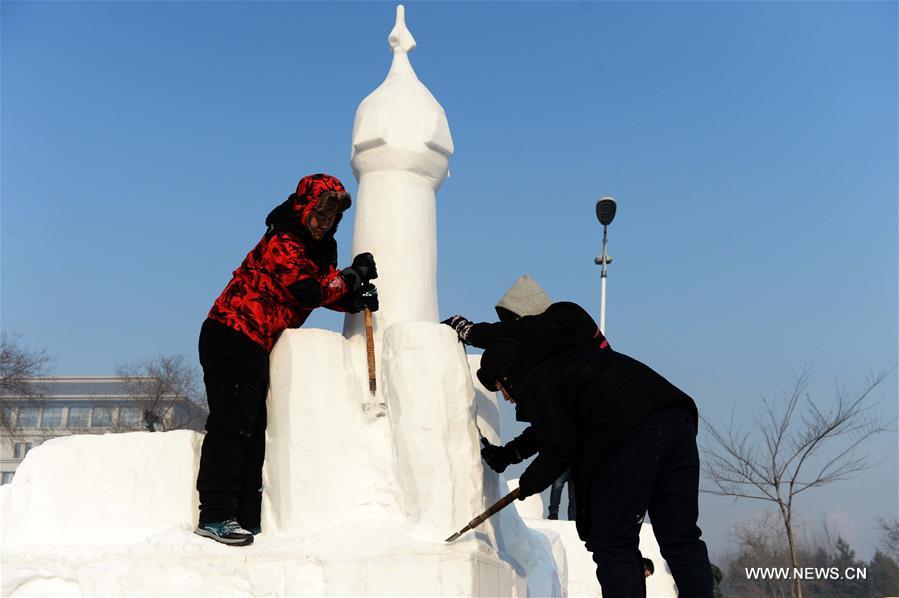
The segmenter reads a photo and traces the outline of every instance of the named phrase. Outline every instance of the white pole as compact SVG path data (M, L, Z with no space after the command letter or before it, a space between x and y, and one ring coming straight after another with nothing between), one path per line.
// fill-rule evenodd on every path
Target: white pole
M606 277L604 272L601 278L601 303L600 326L600 331L606 336L605 323L605 313L606 291Z
M606 288L607 271L606 269L608 261L607 250L607 225L603 225L603 248L601 260L601 302L600 325L600 331L607 337L605 324Z

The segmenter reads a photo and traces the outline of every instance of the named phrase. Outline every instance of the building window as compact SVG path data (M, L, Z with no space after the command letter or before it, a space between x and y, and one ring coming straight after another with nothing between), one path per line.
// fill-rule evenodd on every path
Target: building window
M110 427L112 418L111 415L111 409L106 407L95 407L92 411L91 427Z
M62 424L63 407L44 407L40 426L43 428L59 428Z
M14 459L18 459L22 458L21 450L22 446L21 443L15 443L14 446Z
M120 425L124 427L133 428L137 428L141 427L142 419L142 411L138 408L129 407L125 408L120 408Z
M68 427L73 428L85 428L89 426L89 422L91 409L90 407L70 407L68 415Z
M38 409L34 407L21 407L18 412L17 425L20 428L36 428L38 420Z
M13 480L14 472L2 472L2 484L4 485L9 483Z
M32 447L32 443L28 442L29 443L25 443L23 458L26 456L31 449Z

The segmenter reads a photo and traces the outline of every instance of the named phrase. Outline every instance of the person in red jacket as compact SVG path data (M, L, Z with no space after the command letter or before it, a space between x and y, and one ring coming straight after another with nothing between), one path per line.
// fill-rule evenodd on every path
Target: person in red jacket
M370 280L377 278L376 264L370 252L357 255L350 266L338 271L335 232L345 210L351 206L351 198L338 178L325 174L314 174L300 180L296 191L266 217L267 232L234 272L232 279L215 302L201 328L199 350L210 413L206 425L197 482L200 497L198 534L229 545L248 545L260 530L262 471L265 450L266 400L269 382L269 354L284 329L301 327L314 308L321 307L354 313L364 308L378 310L377 290Z

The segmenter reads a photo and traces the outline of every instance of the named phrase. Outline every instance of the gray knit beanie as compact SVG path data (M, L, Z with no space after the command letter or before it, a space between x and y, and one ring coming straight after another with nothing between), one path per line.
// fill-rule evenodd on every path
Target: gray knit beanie
M537 315L544 312L552 303L551 299L533 278L526 274L519 277L496 304L498 315L500 307L520 317L530 315Z

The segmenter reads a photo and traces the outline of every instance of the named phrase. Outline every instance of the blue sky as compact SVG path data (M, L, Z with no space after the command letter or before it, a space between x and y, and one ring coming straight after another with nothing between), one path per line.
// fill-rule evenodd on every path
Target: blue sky
M620 208L610 232L607 332L615 347L652 365L695 398L705 416L719 423L734 413L746 419L764 396L775 397L791 380L791 368L813 367L812 394L829 402L837 383L856 388L870 371L893 367L897 361L897 189L896 4L887 2L409 3L406 20L419 45L410 57L419 77L446 109L455 144L451 175L438 194L440 313L492 319L492 305L519 273L529 272L556 298L574 300L598 315L600 228L592 212L599 196L614 195ZM393 3L114 2L3 2L0 107L0 325L55 355L57 374L108 375L119 364L165 352L194 356L200 322L238 263L262 234L264 217L308 172L330 172L356 190L348 159L354 108L384 79L391 59L385 39L395 19ZM799 507L811 519L831 512L863 555L874 551L876 518L897 516L896 434L891 432L871 445L881 465L857 479L808 495ZM753 506L703 496L703 526L714 550L724 546L731 517ZM879 389L886 418L896 416L896 374ZM352 213L338 233L342 264L351 257ZM323 311L306 325L339 329L343 318Z

